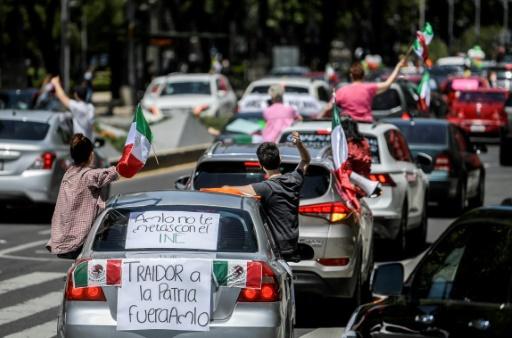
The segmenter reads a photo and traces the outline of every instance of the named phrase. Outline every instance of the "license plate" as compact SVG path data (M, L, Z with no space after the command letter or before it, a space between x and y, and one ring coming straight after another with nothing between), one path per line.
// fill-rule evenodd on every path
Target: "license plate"
M485 132L485 126L481 125L471 125L470 127L470 131L473 132Z

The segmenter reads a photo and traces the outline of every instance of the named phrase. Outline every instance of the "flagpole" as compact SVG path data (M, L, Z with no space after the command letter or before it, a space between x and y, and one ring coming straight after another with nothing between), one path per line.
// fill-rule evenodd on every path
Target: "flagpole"
M158 158L156 154L155 148L153 144L151 144L151 149L152 147L153 152L157 165L158 167L159 165L159 163Z

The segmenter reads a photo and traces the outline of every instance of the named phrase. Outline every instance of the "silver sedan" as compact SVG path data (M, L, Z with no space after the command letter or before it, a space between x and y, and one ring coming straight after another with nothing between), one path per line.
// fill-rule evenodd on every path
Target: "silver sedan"
M261 212L259 202L252 198L217 193L164 191L143 193L114 197L92 227L80 256L69 270L58 322L58 337L99 337L224 337L255 337L293 337L294 307L290 274L285 263L280 258ZM102 262L116 261L123 265L133 261L148 262L155 260L162 262L185 261L180 270L201 260L213 264L212 273L202 280L207 283L208 295L196 304L206 301L207 309L198 318L197 323L208 327L207 331L185 328L179 325L193 325L192 314L182 317L177 322L163 313L167 311L181 311L180 307L188 305L165 296L166 302L158 307L159 314L156 319L153 311L145 312L152 324L145 329L140 329L141 322L131 324L133 330L125 331L127 321L144 321L133 306L125 307L125 300L131 296L128 288L131 284L124 269L121 285L114 283L96 283L101 272L107 270L106 281L115 280L115 272L107 266L103 271L101 267ZM200 227L206 219L212 220L210 230L215 228L214 240L207 240ZM219 277L217 266L219 262L227 262L229 274L226 280ZM93 266L86 283L78 277L84 263ZM144 270L137 278L148 278L155 270ZM139 287L147 290L152 285L150 280L143 280ZM233 277L236 271L240 272L242 282ZM167 243L156 240L160 236L165 236ZM236 262L240 267L230 269ZM158 301L156 296L149 303ZM137 310L144 305L139 302ZM254 264L258 269L251 269Z

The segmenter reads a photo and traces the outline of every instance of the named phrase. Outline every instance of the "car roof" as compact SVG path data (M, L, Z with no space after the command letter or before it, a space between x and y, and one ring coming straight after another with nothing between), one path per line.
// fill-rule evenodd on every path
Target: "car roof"
M318 129L326 130L324 129L330 130L333 123L329 120L324 120L322 121L307 121L299 122L283 130L283 133L293 131L295 130L299 132L303 131L320 130ZM375 122L377 123L358 123L358 128L361 133L366 134L377 134L382 133L390 129L396 129L396 126L390 123Z
M219 76L217 74L199 73L172 73L166 76L161 76L154 79L154 81L160 81L158 82L165 81L191 81L198 80L209 81L214 78L216 78Z
M49 123L51 119L57 116L62 113L50 111L36 110L21 110L9 109L0 110L0 118L4 119L15 120L29 121L38 122Z
M267 77L255 81L250 84L250 86L269 85L276 84L295 85L308 86L312 83L322 80L317 80L305 77Z
M492 218L497 222L501 222L505 223L512 224L512 205L494 205L490 206L487 206L476 209L473 210L464 214L455 221L454 224L464 223L469 222L478 221L484 219L488 219Z
M388 118L381 120L384 122L394 124L410 124L412 123L422 125L427 125L446 126L451 125L449 121L444 119L422 118L415 118L412 120L404 120L400 118Z
M129 208L134 207L157 206L188 205L205 205L232 208L241 208L243 197L239 196L219 193L215 193L192 191L163 190L161 191L153 191L118 195L111 198L108 202L108 206L114 208Z
M207 155L211 158L220 158L224 159L240 157L246 159L257 160L256 151L260 144L236 144L217 142L207 150ZM300 160L300 155L296 147L286 144L278 144L281 157L283 160L296 161ZM329 145L319 149L312 148L308 148L310 155L313 160L319 161L331 154Z
M470 89L466 89L456 90L459 92L474 92L493 93L508 93L508 90L507 90L503 88L487 88L484 87L480 88Z

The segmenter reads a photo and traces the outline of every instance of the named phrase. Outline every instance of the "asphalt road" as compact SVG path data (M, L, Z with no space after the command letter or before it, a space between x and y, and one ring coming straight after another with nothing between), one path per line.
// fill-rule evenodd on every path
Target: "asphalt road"
M44 208L29 208L31 209L0 210L0 336L12 338L31 337L43 338L55 336L57 309L61 299L65 273L71 262L51 257L43 247L49 236L49 225L52 211ZM298 318L296 337L338 337L352 309L345 303L318 299L304 295L297 298ZM191 171L191 164L174 168L168 168L142 174L135 179L118 181L111 189L112 194L172 188L175 179ZM488 153L481 156L487 167L485 204L498 204L506 197L511 197L512 169L500 167L498 161L498 148L490 146ZM434 210L433 217L429 217L428 241L432 243L454 219L444 216L441 212Z

